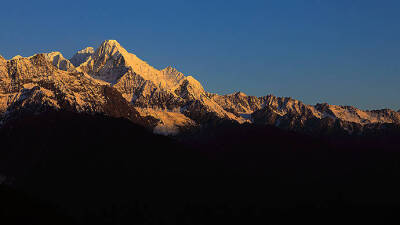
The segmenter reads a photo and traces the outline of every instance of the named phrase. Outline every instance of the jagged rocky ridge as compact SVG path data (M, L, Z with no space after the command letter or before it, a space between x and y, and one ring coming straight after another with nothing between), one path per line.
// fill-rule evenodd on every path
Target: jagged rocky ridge
M84 49L77 52L70 60L70 61L75 67L78 66L88 60L94 53L94 48L92 47L88 47Z
M362 134L367 130L384 128L390 124L400 125L400 114L392 110L388 109L364 111L351 106L344 106L330 105L326 103L314 105L307 105L297 100L287 97L278 97L271 95L260 97L248 96L241 92L238 92L234 94L221 96L216 94L210 94L211 97L226 110L243 117L249 118L252 123L273 125L285 129L314 134L328 134L333 132L347 134Z
M68 111L92 114L103 114L115 117L123 117L148 127L154 126L156 119L148 117L142 117L121 95L117 90L81 72L62 71L53 65L55 61L49 59L48 54L38 54L31 57L23 58L15 58L10 60L0 59L0 110L3 122L10 120L17 119L22 116L30 114L38 114L49 111ZM62 65L57 62L55 65Z
M58 52L37 55L25 58L19 56L9 60L0 57L0 111L4 121L26 112L35 113L51 109L66 110L91 113L105 113L111 115L121 108L126 109L113 116L127 117L134 121L138 121L154 128L154 132L165 134L176 134L188 128L199 127L224 121L273 125L285 129L314 134L337 132L347 134L363 134L366 130L377 129L384 129L387 125L400 125L400 113L389 109L365 111L349 106L340 106L324 104L308 105L292 98L278 97L270 95L261 97L249 96L241 92L228 95L220 95L206 92L201 84L193 77L184 75L171 66L160 71L127 51L116 40L106 40L96 49L89 47L77 52L70 60L66 59ZM108 98L107 93L112 94L121 107L117 107L112 103L108 104L114 109L106 108Z
M226 111L218 104L208 97L201 84L191 76L186 77L181 73L172 67L168 67L162 70L158 70L143 61L133 54L129 53L116 41L112 40L103 42L93 55L89 57L87 61L78 66L77 70L84 72L95 78L108 83L119 91L126 100L132 103L142 115L152 116L160 120L160 124L156 128L155 132L176 134L183 128L196 126L200 124L207 123L222 119L226 119L244 122L242 118L238 117L231 113Z

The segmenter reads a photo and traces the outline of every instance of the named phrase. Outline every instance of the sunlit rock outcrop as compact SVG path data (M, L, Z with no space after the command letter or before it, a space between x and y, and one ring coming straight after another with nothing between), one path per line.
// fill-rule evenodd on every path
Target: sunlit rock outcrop
M243 93L239 92L231 95L222 95L210 94L211 97L226 110L238 115L248 118L254 123L259 124L265 124L277 126L285 129L313 133L319 132L320 129L333 129L343 130L347 133L358 134L362 133L364 125L372 124L382 124L389 123L400 124L400 114L392 110L388 109L367 111L361 110L351 106L344 106L330 105L326 103L314 105L308 105L289 97L278 97L270 95L262 97L248 96Z
M135 55L126 51L116 40L108 40L103 42L91 57L85 62L80 65L77 69L87 73L94 78L107 82L121 92L122 96L136 107L141 108L141 111L152 111L152 115L164 122L159 125L176 123L176 121L165 122L165 116L170 112L178 113L198 123L204 121L204 117L218 119L231 119L236 121L243 122L244 120L225 110L208 96L201 84L194 78L190 76L185 77L182 73L170 66L162 70L158 70L139 58ZM200 113L192 113L189 109L197 108ZM157 116L154 112L159 112L160 116Z
M47 111L57 111L59 110L93 114L102 113L111 116L128 118L137 123L143 123L142 118L139 114L121 95L118 91L110 91L112 88L102 82L92 78L86 74L79 72L70 72L59 69L53 65L47 54L38 54L30 57L7 60L0 60L0 103L3 121L8 120L15 119L26 114L36 114ZM110 109L115 107L115 111Z
M57 67L58 69L66 71L70 71L72 72L76 71L75 67L68 59L64 58L62 54L59 52L53 52L45 54L45 55L49 61L51 61L53 65Z
M171 66L158 70L125 49L116 40L106 40L96 49L89 47L79 51L68 61L60 52L54 52L27 57L17 56L8 61L0 56L0 118L4 121L11 118L16 118L26 113L38 113L50 110L68 110L76 112L93 113L101 113L116 117L124 117L153 128L156 133L168 135L175 135L185 130L196 129L206 125L227 121L240 124L244 123L267 124L294 131L316 134L333 132L351 134L362 134L365 129L383 129L386 124L400 124L400 112L388 109L366 111L350 106L341 106L324 104L309 105L289 97L278 97L271 95L261 97L249 96L242 92L226 95L220 95L207 92L201 84L192 76L186 76Z
M80 66L80 65L88 60L94 53L94 48L92 47L87 47L77 52L69 61L76 67Z

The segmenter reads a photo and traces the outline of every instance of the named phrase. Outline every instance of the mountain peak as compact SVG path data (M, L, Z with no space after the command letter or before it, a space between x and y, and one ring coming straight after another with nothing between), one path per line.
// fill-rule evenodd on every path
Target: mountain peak
M46 58L55 66L59 69L66 71L75 71L75 67L74 66L70 61L63 57L62 53L61 53L57 51L56 52L52 52L48 53L45 54Z
M161 71L167 74L179 74L180 72L175 68L171 66L169 66L167 67L162 70Z
M77 53L71 60L72 64L77 65L79 71L82 71L87 73L93 77L107 82L115 84L130 68L141 67L136 65L140 63L143 64L137 57L129 53L115 40L104 40L94 53L90 53L90 49L87 48L81 51L86 51L89 53Z
M77 52L78 53L83 54L88 53L93 54L95 52L93 47L87 47Z
M63 57L62 53L57 51L53 51L55 52L46 53L47 56L59 56Z
M111 57L115 55L120 55L127 56L129 53L115 40L106 40L102 42L102 43L96 51L95 55L98 56L104 56L106 55Z
M102 45L111 45L111 46L115 45L119 45L119 46L121 45L117 42L119 41L113 40L107 40L103 41Z
M80 66L80 65L88 60L95 52L93 47L87 47L77 52L69 61L76 67Z
M170 65L165 68L162 70L169 71L177 71L177 69Z
M107 40L103 41L99 48L100 49L109 49L111 50L116 49L114 50L122 51L127 53L127 51L115 40Z
M24 58L20 55L18 55L14 56L11 60L16 60L17 59Z
M136 74L140 75L142 79L152 81L155 86L165 89L169 89L177 86L180 80L185 76L171 67L166 70L160 71L151 66L146 62L137 57L135 54L130 53L125 49L115 40L105 40L97 49L93 56L92 63L93 67L85 70L91 75L97 79L100 79L107 82L115 84L122 76L130 70Z

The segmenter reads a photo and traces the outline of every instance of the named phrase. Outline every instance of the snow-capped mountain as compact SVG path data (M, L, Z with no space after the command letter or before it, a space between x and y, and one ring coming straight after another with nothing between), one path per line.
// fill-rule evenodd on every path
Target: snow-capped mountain
M77 70L88 74L94 78L104 81L118 90L127 101L132 103L144 115L152 116L160 120L160 124L157 127L158 132L169 130L167 133L177 133L180 127L190 126L204 122L211 119L232 119L243 122L244 120L225 110L208 96L201 84L191 76L186 77L181 73L172 67L168 67L162 70L156 69L135 55L128 52L115 40L109 40L103 42L91 57L76 68ZM170 118L174 118L172 123Z
M27 112L36 113L52 109L91 113L103 113L114 116L127 117L134 121L139 121L143 124L154 127L154 132L165 134L176 134L185 129L226 121L242 123L268 124L295 131L314 133L333 129L353 134L361 134L366 127L380 128L382 124L400 124L400 112L387 109L381 110L365 111L349 106L340 106L324 104L308 105L291 98L276 97L271 95L262 97L248 96L241 92L228 95L220 95L207 92L200 83L192 76L186 76L171 66L158 70L125 49L116 40L106 40L96 49L89 47L79 51L69 60L63 57L60 52L55 52L25 57L18 56L8 61L0 56L0 112L4 121Z
M94 48L92 47L88 47L86 48L81 50L76 53L70 60L71 63L76 67L80 65L84 62L88 60L94 53Z
M359 134L363 132L363 127L373 124L400 124L400 114L393 110L388 109L364 111L351 106L344 106L330 105L326 103L314 105L307 105L297 100L287 97L278 97L271 95L262 97L248 96L241 92L223 96L215 94L210 94L210 97L214 100L226 110L243 117L251 118L252 123L274 125L286 129L313 133L320 129L325 129L336 128L345 130L346 133Z
M59 69L61 70L73 72L76 71L75 67L68 59L64 58L62 54L59 52L52 52L50 53L45 54L45 55L50 62Z
M122 97L118 91L99 80L94 79L85 73L60 70L53 64L54 60L48 56L54 54L37 54L30 57L21 57L8 60L0 57L0 110L3 121L15 119L26 114L36 114L47 111L57 110L69 111L93 114L98 113L102 113L111 116L128 118L135 122L140 123L147 126L147 118L141 117L137 111L127 102Z

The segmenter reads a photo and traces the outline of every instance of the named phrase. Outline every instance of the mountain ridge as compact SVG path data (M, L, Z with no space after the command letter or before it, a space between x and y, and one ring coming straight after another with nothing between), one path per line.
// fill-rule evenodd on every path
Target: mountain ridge
M109 87L85 74L80 72L63 71L54 66L46 54L37 54L30 57L14 59L7 61L0 61L0 111L3 122L8 120L17 119L25 114L39 114L43 112L55 110L58 111L70 111L93 114L100 113L117 117L124 117L140 124L147 125L145 117L141 117L137 111L121 96L119 92ZM109 110L110 107L118 106L117 110Z
M69 59L70 62L76 67L77 67L81 64L88 60L88 58L92 56L95 52L93 47L87 47L79 51L73 56Z
M158 70L125 49L115 40L105 40L96 50L92 47L87 47L79 51L68 61L60 52L54 52L25 57L18 56L10 60L0 59L0 111L3 119L12 114L11 111L20 111L31 102L35 102L39 105L60 108L60 102L67 102L73 110L80 112L105 112L99 105L105 104L104 91L92 91L93 87L107 86L117 90L139 117L148 117L159 121L153 127L154 131L168 135L175 135L188 128L202 127L207 124L215 124L225 120L241 124L248 123L272 125L285 129L308 133L319 133L321 129L329 130L338 129L348 134L362 134L365 127L384 127L379 124L400 124L400 112L388 109L374 110L361 110L351 106L340 106L321 103L314 105L309 105L289 97L278 97L271 95L258 97L254 96L249 96L240 91L232 94L222 95L207 92L200 83L191 75L186 76L171 66ZM47 89L49 79L63 88L57 92ZM29 95L29 101L17 99ZM57 94L59 99L55 100ZM88 101L90 95L92 100Z

